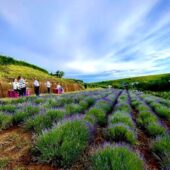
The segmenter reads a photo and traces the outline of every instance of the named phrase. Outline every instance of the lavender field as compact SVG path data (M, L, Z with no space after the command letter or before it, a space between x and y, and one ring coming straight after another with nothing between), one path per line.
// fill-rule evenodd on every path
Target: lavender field
M47 170L51 169L92 170L152 170L163 169L168 170L170 166L170 101L162 98L140 92L115 89L108 89L104 90L88 91L59 95L49 95L38 97L31 97L21 98L14 100L6 100L0 101L0 150L1 154L0 159L0 169L4 169L27 170L25 169L35 170L42 169Z

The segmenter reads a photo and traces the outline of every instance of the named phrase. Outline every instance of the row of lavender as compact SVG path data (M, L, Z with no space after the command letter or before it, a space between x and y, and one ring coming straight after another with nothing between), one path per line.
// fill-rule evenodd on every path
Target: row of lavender
M38 98L34 97L30 97L22 98L15 100L6 100L1 102L0 107L0 129L4 129L8 128L8 127L19 123L26 122L27 122L28 119L28 126L29 126L29 122L32 123L29 120L37 120L37 124L39 124L38 120L39 121L40 121L46 118L45 115L57 116L56 118L57 120L57 117L62 118L73 113L82 112L95 102L95 100L96 100L105 96L106 96L112 92L113 91L109 91L105 90L107 91L102 91L84 92L72 94L67 94L59 96L45 96ZM63 113L63 111L65 112L67 113ZM54 121L55 123L55 118Z
M139 128L142 129L151 140L150 147L148 148L152 153L155 158L159 161L161 169L166 169L170 168L170 139L169 130L167 126L161 121L160 122L160 118L165 118L168 122L170 114L168 106L170 101L148 95L141 95L133 93L130 93L132 102L132 106L136 109L138 113L136 121Z
M112 92L109 96L108 94L99 99L83 114L77 114L66 118L59 122L50 129L43 131L43 133L37 137L35 141L34 152L38 161L43 162L50 163L54 165L62 167L67 168L73 165L80 157L83 153L88 147L94 137L94 132L97 126L104 126L107 122L107 114L112 108L112 106L119 92L119 91Z
M136 136L135 125L132 119L131 114L131 109L129 101L127 92L125 90L120 96L114 109L108 118L107 137L109 143L105 144L104 147L102 147L94 154L92 158L93 162L93 166L95 170L101 170L106 169L104 170L113 169L122 169L127 170L131 169L142 170L144 169L144 163L139 154L134 151L133 149L133 145L135 145L137 141Z

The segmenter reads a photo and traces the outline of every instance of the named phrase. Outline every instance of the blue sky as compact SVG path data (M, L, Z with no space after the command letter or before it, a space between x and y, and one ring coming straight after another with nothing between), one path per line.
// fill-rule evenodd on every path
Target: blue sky
M65 73L65 77L81 79L86 82L90 82L136 76L164 73L170 72L170 0L47 0L0 0L0 54L8 55L40 66L51 72L62 69Z

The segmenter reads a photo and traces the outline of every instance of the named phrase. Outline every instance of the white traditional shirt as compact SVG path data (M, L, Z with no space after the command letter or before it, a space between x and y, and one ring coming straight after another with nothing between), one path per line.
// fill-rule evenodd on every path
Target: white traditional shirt
M46 87L49 88L51 87L51 84L48 80L46 83Z
M18 82L14 82L12 83L13 87L13 90L17 90L19 87L19 83Z
M33 83L35 87L39 87L39 83L38 80L35 80L34 83Z

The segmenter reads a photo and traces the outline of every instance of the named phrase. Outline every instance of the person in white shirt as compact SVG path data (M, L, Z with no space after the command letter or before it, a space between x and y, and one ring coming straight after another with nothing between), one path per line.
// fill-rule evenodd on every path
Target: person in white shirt
M13 90L17 92L18 92L19 88L19 84L17 80L18 79L14 79L13 83L12 81Z
M59 90L61 89L61 86L58 82L56 89Z
M20 76L18 76L19 90L20 97L21 96L25 96L26 94L26 83L24 79Z
M47 88L48 94L50 94L51 85L50 81L47 81L45 84Z
M39 96L40 93L39 90L40 85L37 79L35 77L34 81L33 86L34 84L34 89L36 96Z

